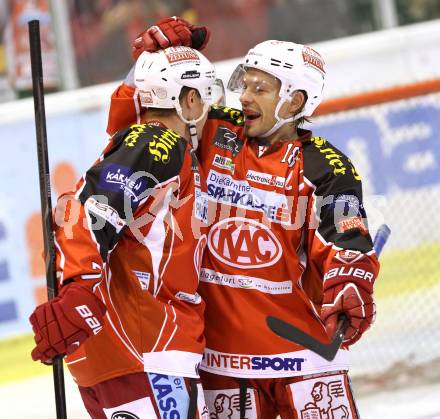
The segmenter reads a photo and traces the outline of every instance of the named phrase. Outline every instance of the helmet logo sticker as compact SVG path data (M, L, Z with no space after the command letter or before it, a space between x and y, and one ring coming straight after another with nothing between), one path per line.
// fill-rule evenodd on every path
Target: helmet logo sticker
M165 50L165 54L170 64L183 61L192 61L194 60L199 61L199 57L194 51L194 50L188 47L184 47L180 46L181 47L170 47Z
M166 89L165 89L161 87L157 87L156 89L155 87L153 91L158 98L163 100L164 99L167 97L167 93Z
M307 46L304 46L302 53L303 59L305 63L315 68L319 71L324 75L325 74L324 65L324 61L319 53L313 49Z
M149 105L153 104L153 100L152 95L150 91L144 91L142 97L141 101L143 105Z
M200 78L200 72L199 72L195 70L189 70L182 74L181 79L191 79Z

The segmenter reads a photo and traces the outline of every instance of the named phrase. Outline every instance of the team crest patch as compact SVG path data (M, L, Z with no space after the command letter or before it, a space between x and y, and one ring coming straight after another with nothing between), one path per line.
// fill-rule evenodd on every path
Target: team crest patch
M216 132L212 143L217 147L231 152L233 156L237 155L241 149L243 145L243 141L238 138L236 133L232 131L224 126L219 126Z
M204 391L206 403L210 412L210 419L240 419L240 399L239 388L235 389L209 390ZM247 419L260 419L257 409L257 404L256 402L257 396L255 391L251 389L247 389L245 404L245 413L244 417Z
M289 384L290 393L295 411L299 419L351 419L354 417L347 394L344 374L316 377L312 379L302 381L295 383Z

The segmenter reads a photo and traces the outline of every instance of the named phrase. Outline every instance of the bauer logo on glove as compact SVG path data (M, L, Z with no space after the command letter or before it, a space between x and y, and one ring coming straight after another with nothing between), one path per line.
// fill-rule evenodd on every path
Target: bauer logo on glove
M346 347L357 342L374 321L376 311L373 296L373 285L375 280L375 276L362 253L352 259L351 264L346 260L341 261L340 253L337 253L333 259L334 263L329 268L324 276L323 289L323 302L321 312L321 318L324 323L329 336L333 336L337 327L340 315L345 314L349 323L345 333L345 337L343 343Z
M75 308L92 330L94 335L98 334L102 329L102 325L101 324L97 319L98 318L94 317L92 312L87 305L76 306Z
M75 283L71 283L62 288L59 296L37 307L29 318L34 332L36 345L31 354L34 361L39 360L46 363L58 355L71 354L88 338L97 334L102 330L103 318L106 311L105 305L87 288Z

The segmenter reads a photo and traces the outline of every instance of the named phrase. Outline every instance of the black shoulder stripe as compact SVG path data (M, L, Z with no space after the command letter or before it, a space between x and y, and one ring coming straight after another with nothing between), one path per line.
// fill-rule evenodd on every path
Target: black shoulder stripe
M188 144L186 140L178 134L170 129L144 124L135 124L117 134L115 147L108 152L104 157L107 158L118 149L118 160L127 161L132 169L148 168L155 172L157 169L160 172L173 172L173 176L179 173L183 160L183 156Z
M213 106L208 114L208 119L215 119L228 122L241 127L244 123L244 116L243 112L237 109L231 108L229 107Z
M356 183L361 181L361 179L349 158L342 152L325 139L321 137L314 137L303 144L304 166L304 174L312 183L316 183L321 179L327 177L340 177L349 178Z
M129 126L128 128L124 128L118 131L111 137L111 141L113 142L113 145L116 145L121 143L125 137L130 131L131 130Z
M361 180L349 158L343 153L322 137L313 137L303 145L304 167L304 176L315 185L316 205L320 219L318 231L327 242L332 242L338 247L366 252L372 250L372 242L368 230L367 218L363 204Z
M131 201L132 207L136 207L143 198L144 192L154 188L156 184L164 182L180 174L188 145L187 141L171 130L143 124L145 125L132 125L128 130L124 130L117 134L116 142L112 148L105 153L104 158L88 170L86 174L86 184L81 195L81 202L85 202L90 195L102 195L107 197L108 202L113 202L118 210L123 203L124 196Z
M88 212L94 224L101 226L92 232L100 246L101 255L105 261L109 250L113 248L121 235L123 227L131 222L134 213L140 204L157 184L171 179L180 174L188 147L188 143L176 133L168 129L145 125L134 125L117 133L113 138L114 146L104 154L104 158L88 170L85 178L86 182L79 198L82 203L87 206Z

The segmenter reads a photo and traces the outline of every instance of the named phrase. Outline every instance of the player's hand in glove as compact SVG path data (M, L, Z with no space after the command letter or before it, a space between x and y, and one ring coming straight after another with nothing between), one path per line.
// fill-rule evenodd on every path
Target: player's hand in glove
M343 313L347 316L349 323L345 333L345 337L343 341L343 346L347 347L353 344L360 339L363 333L371 326L374 321L376 312L373 297L373 279L371 274L371 281L366 279L358 278L352 276L348 277L335 276L334 278L324 280L323 298L323 302L321 310L321 317L325 325L327 332L330 337L334 336L338 323L339 317ZM365 270L357 269L359 274ZM351 269L355 272L356 267ZM350 268L345 267L346 271Z
M31 354L34 361L39 360L47 364L55 356L73 353L88 337L98 334L102 329L103 317L106 311L105 305L88 289L76 283L71 283L62 288L59 296L38 306L29 318L34 332L36 345Z
M152 52L172 46L187 46L201 51L208 43L210 36L210 30L205 26L199 26L193 25L183 19L174 16L160 20L153 26L141 33L134 41L132 47L132 57L136 60L143 51Z

